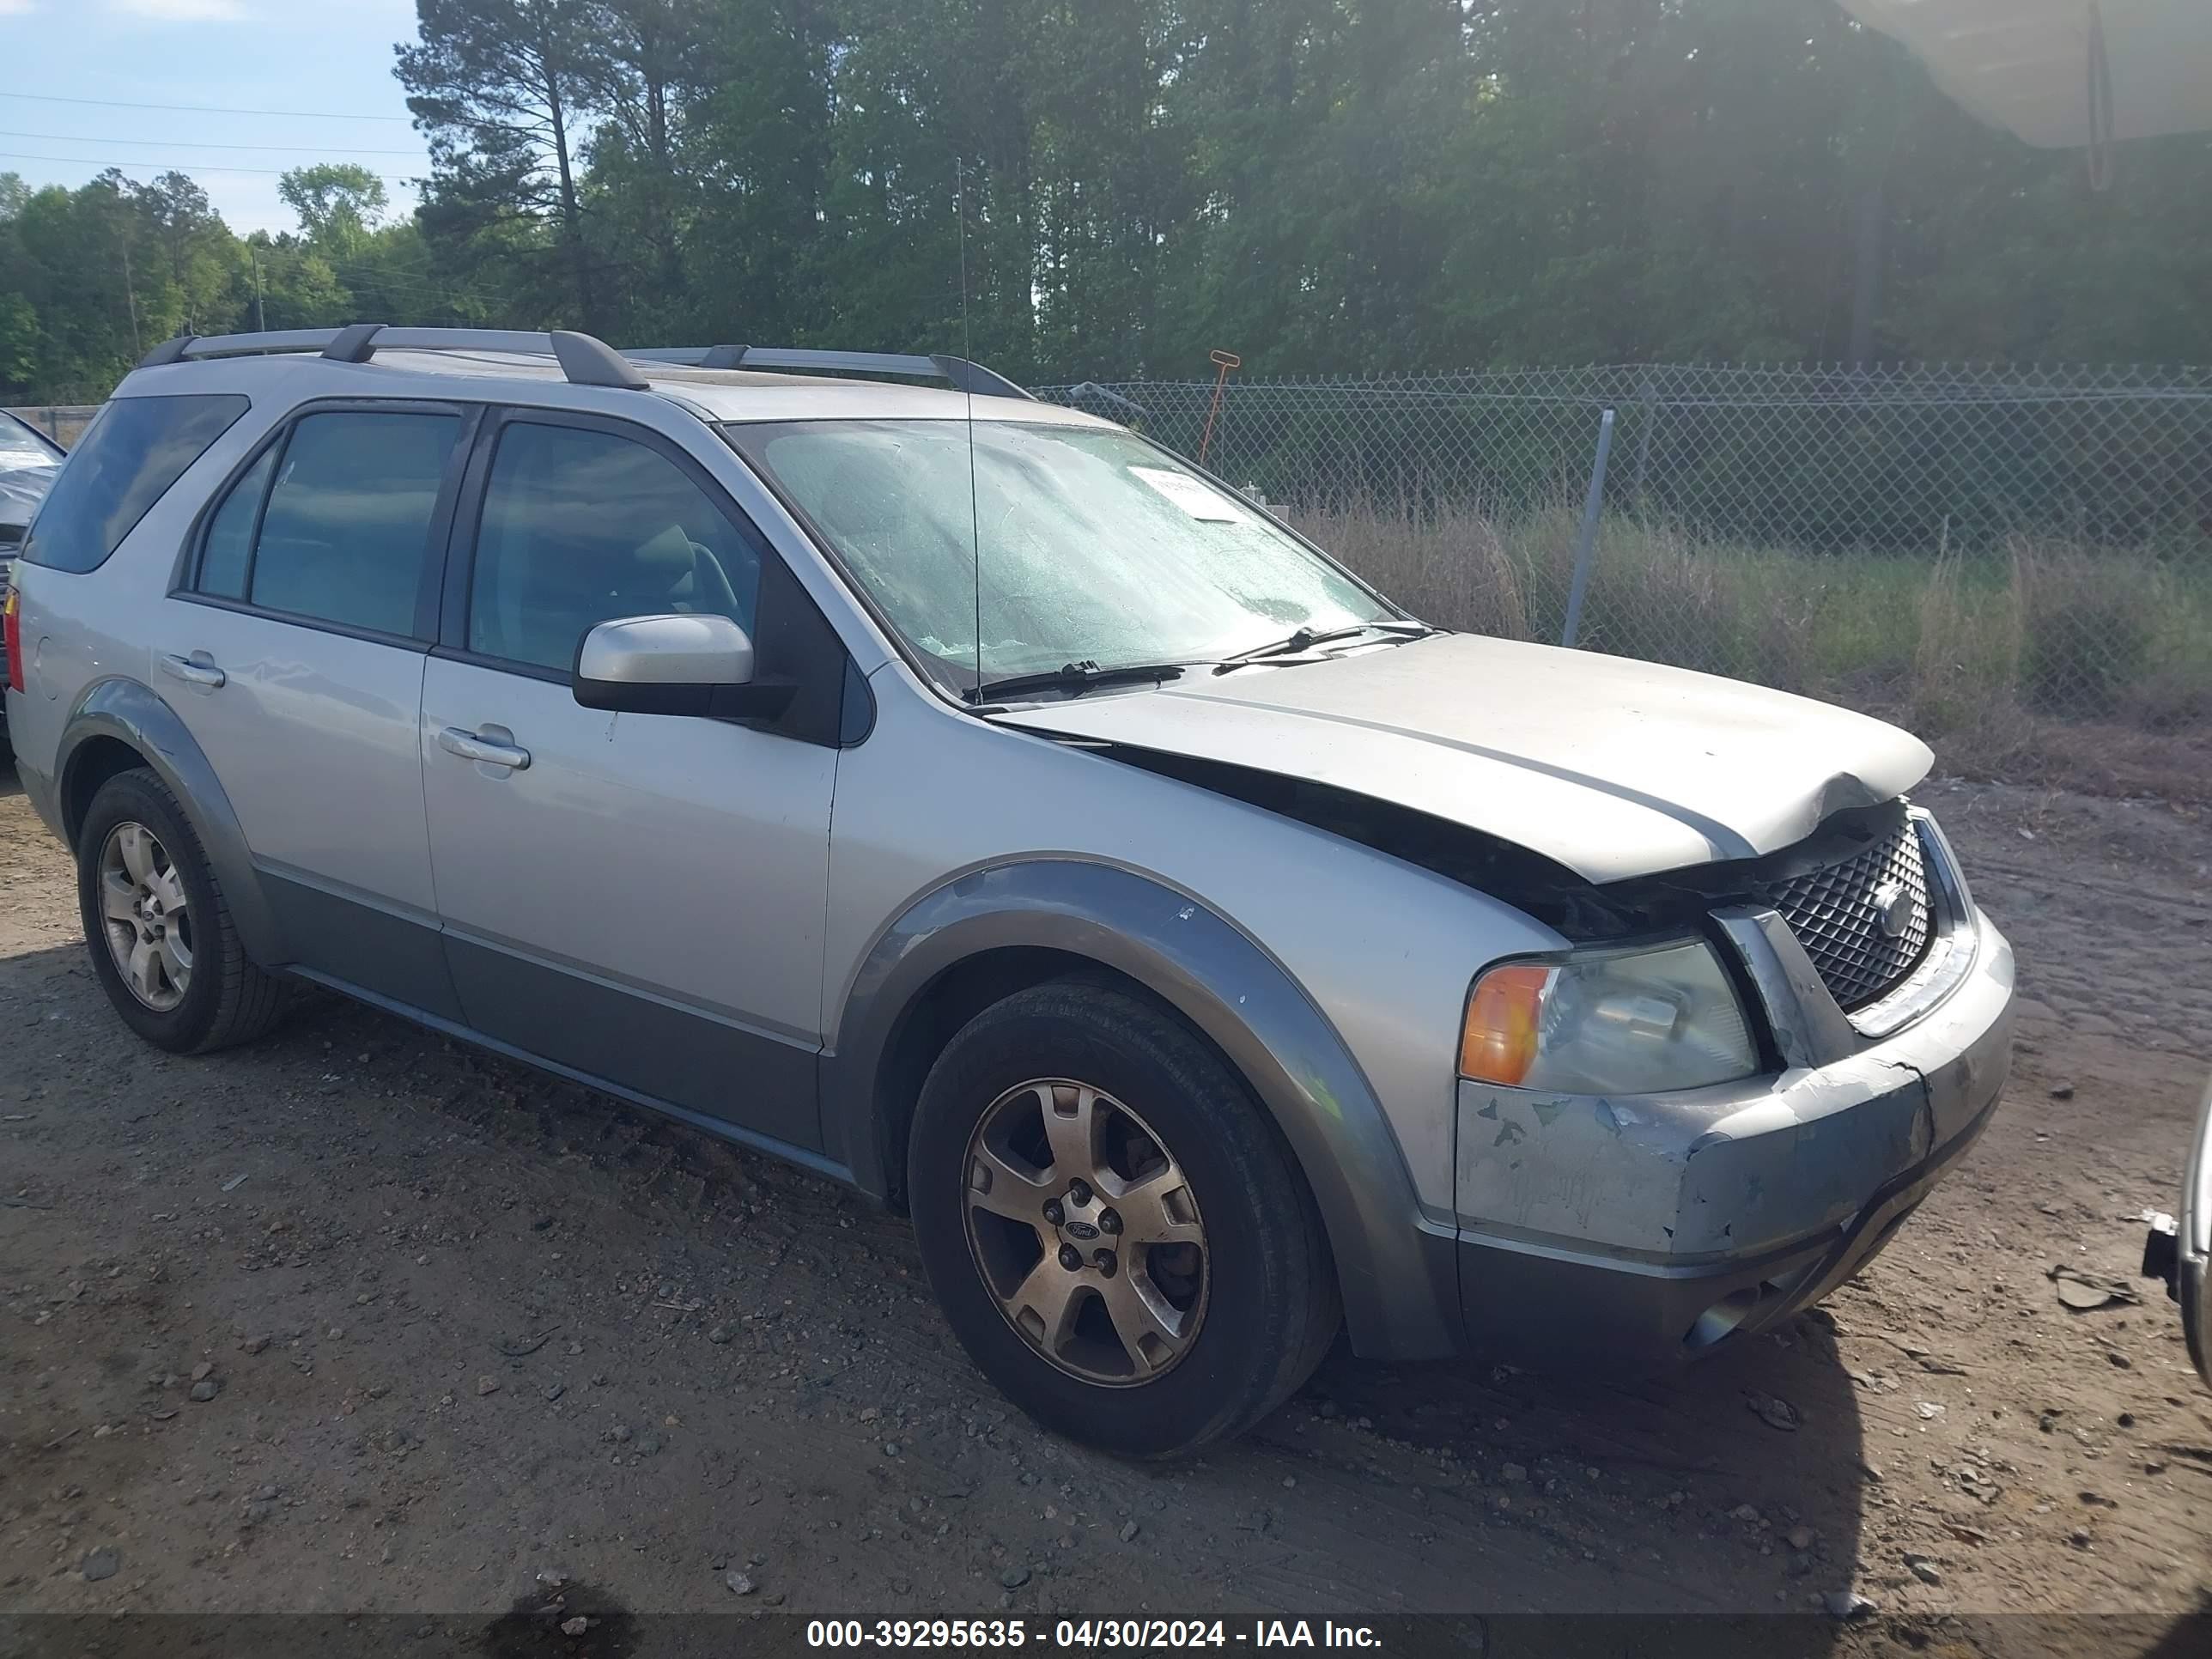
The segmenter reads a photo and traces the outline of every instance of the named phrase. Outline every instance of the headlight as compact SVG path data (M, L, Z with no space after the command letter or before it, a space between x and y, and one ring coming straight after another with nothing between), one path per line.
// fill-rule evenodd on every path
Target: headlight
M1559 962L1501 964L1480 975L1470 995L1463 1027L1460 1070L1468 1079L1531 1089L1580 1094L1643 1093L1691 1088L1748 1076L1757 1069L1757 1055L1741 1006L1712 951L1700 941L1657 947L1580 953Z

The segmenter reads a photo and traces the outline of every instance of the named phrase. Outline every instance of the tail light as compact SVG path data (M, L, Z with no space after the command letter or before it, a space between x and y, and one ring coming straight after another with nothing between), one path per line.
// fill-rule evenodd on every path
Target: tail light
M21 647L20 596L15 586L10 582L3 603L0 603L0 648L4 648L7 665L7 689L21 693L26 690L23 658Z

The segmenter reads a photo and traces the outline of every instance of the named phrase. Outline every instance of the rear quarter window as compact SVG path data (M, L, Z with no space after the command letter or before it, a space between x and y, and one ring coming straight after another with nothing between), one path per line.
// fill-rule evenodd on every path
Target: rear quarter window
M21 556L28 563L76 573L89 572L103 563L159 499L202 453L250 407L249 398L237 393L125 398L111 401L94 420L61 468L33 524Z

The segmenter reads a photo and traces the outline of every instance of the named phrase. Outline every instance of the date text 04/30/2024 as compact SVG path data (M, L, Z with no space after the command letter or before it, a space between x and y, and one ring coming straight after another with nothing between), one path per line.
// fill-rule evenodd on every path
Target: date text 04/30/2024
M1078 1650L1208 1647L1381 1649L1381 1638L1370 1626L1325 1620L1261 1620L1239 1626L1223 1620L1080 1619L1057 1620L1048 1626L1016 1618L937 1620L810 1620L806 1631L806 1645L815 1648L1018 1648L1030 1645Z

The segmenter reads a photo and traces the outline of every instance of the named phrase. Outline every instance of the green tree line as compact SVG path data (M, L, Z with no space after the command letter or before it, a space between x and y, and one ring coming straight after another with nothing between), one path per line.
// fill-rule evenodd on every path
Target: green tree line
M586 328L619 343L752 343L959 350L1032 380L1207 375L1209 348L1240 352L1249 375L1644 360L2212 361L2212 140L2192 136L2122 146L2112 188L2094 191L2079 154L2034 150L1965 116L1893 44L1855 25L1831 0L418 0L417 33L393 64L433 160L419 208L396 217L364 169L328 165L287 176L297 232L236 239L185 175L33 191L0 176L0 388L16 397L103 390L141 348L169 333L368 319Z
M413 218L390 219L382 181L362 166L338 162L295 169L283 176L279 191L300 222L297 232L235 237L190 175L173 170L142 185L112 169L77 189L27 189L17 174L0 173L0 402L98 402L148 348L179 331L204 333L317 326L368 316L431 324L486 324L502 314L502 305L477 295L445 264Z

